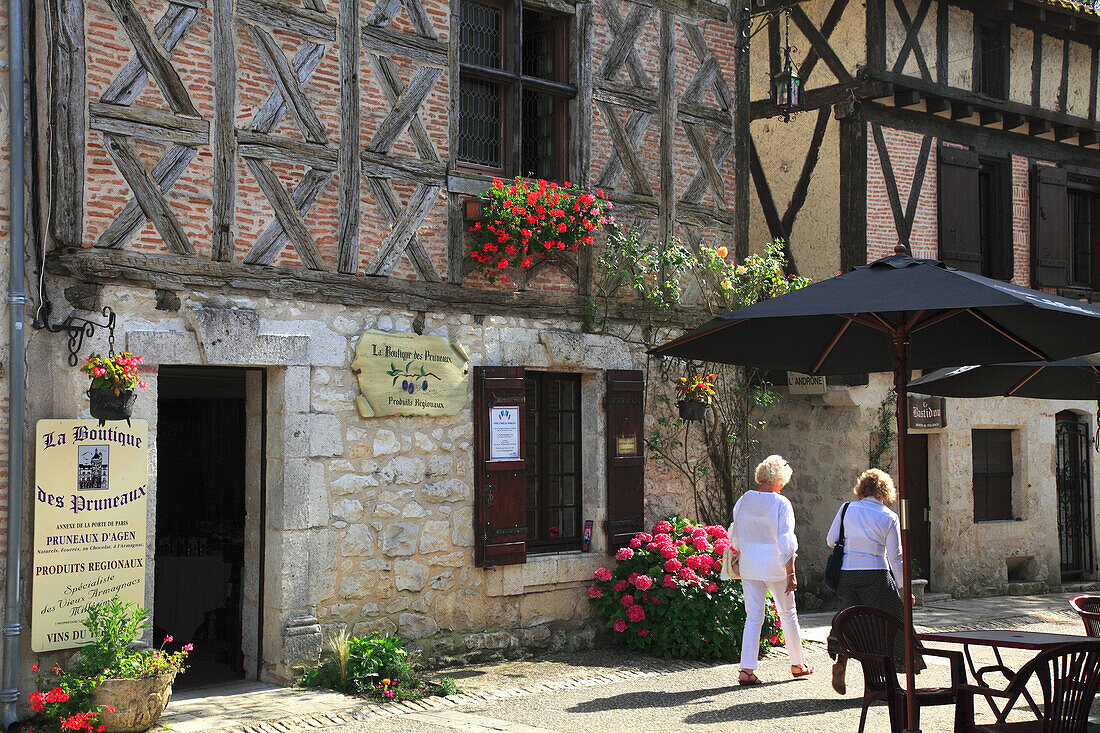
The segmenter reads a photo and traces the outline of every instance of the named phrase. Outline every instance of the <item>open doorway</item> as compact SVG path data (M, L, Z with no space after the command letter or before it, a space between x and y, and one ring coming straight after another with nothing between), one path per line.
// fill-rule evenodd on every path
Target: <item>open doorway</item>
M154 642L158 645L170 634L176 644L193 643L188 673L179 679L177 686L205 686L255 675L257 604L249 590L249 579L258 576L258 552L248 538L257 514L258 479L262 462L262 442L256 438L264 423L253 407L262 404L262 394L251 394L262 381L261 373L240 368L163 366L158 375L156 552L154 582Z

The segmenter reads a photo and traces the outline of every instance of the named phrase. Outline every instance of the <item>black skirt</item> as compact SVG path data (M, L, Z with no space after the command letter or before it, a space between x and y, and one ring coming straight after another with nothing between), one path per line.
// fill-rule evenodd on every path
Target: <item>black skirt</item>
M904 610L899 592L888 570L841 570L837 589L838 599L838 612L854 606L872 606L888 613L899 619L903 618ZM894 659L899 671L904 670L904 635L899 633L894 645ZM840 649L838 641L830 635L828 641L828 650L831 657L835 660ZM919 670L925 667L923 660L918 654L915 660L915 668Z

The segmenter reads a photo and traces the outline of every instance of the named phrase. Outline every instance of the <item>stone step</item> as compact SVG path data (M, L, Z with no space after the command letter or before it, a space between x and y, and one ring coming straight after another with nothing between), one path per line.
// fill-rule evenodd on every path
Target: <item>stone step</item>
M1078 593L1100 591L1100 581L1077 581L1069 583L1062 584L1062 591L1068 593Z
M946 593L938 593L926 592L924 596L924 600L925 604L949 601L953 600L953 595Z

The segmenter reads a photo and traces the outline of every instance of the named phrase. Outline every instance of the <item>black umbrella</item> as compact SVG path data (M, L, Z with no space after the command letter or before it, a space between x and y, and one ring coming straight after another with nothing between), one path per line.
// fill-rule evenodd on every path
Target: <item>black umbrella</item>
M941 369L912 381L909 386L914 392L949 397L974 397L1013 396L1046 399L1097 400L1100 396L1100 367L1086 358L1072 358L1053 362L1032 361L1003 364L975 365Z
M908 383L910 370L1040 359L1046 361L1100 351L1100 308L950 268L937 261L911 258L899 244L895 254L838 276L715 318L708 324L652 351L658 355L825 375L893 370L897 399L898 461L904 467ZM908 721L911 729L916 714L912 608L904 603ZM904 472L899 472L898 489L903 555L903 593L907 599L911 594L907 492Z

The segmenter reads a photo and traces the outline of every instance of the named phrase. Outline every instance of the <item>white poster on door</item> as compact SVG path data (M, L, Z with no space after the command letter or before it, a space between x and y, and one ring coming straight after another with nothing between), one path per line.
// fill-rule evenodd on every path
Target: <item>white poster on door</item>
M490 430L490 461L521 460L519 417L520 409L516 406L490 408L490 418L489 422Z

